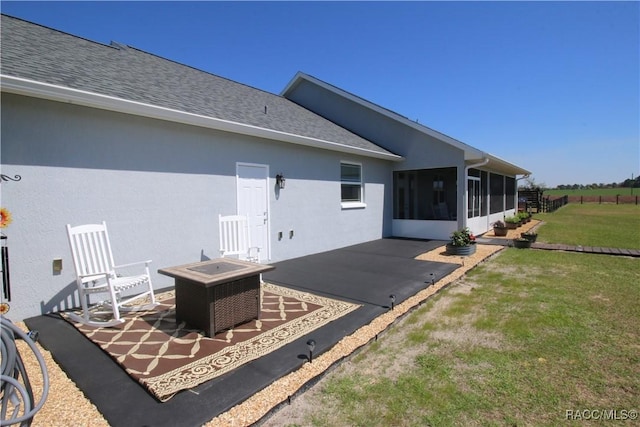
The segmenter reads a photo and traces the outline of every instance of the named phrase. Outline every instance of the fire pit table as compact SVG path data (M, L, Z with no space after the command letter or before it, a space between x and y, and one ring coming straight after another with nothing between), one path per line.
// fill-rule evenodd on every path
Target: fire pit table
M184 321L189 325L203 330L206 336L211 337L221 331L258 318L260 310L260 274L276 268L272 266L228 258L221 258L207 261L159 269L158 273L175 278L176 322Z

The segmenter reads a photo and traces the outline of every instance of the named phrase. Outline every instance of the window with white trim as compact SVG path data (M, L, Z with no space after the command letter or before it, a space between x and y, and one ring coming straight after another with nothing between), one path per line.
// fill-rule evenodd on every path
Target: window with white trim
M341 162L341 200L343 207L364 207L362 172L362 165L355 163Z

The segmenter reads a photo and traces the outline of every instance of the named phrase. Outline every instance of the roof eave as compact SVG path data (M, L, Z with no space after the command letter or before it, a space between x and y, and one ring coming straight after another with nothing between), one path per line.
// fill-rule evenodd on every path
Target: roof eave
M489 165L495 167L500 170L507 172L513 175L518 175L529 176L532 172L526 169L520 167L512 163L506 161L496 156L489 154L488 156L490 160Z
M531 172L518 166L504 160L496 156L484 152L482 156L474 159L465 159L468 164L472 164L479 161L486 160L488 161L481 167L491 170L515 176L520 175L527 176L531 175Z
M393 161L403 161L403 157L398 155L345 145L339 143L270 129L177 110L101 94L71 88L3 74L0 77L0 87L2 92L12 93L27 96L112 111L207 128L311 147L375 158Z

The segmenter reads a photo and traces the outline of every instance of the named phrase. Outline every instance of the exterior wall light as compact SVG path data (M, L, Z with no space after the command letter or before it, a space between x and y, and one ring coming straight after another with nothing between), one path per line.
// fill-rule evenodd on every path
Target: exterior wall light
M286 180L283 174L281 173L276 175L276 185L277 185L279 189L284 189Z

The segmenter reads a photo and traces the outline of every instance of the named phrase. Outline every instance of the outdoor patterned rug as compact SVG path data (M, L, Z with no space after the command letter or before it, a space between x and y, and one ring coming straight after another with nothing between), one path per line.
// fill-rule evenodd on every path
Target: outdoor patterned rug
M160 401L167 401L179 391L189 389L230 371L250 361L265 355L358 308L358 305L277 286L264 282L261 289L262 303L260 318L220 333L209 339L197 330L188 328L183 322L176 326L174 290L155 295L159 304L154 310L127 314L123 324L109 328L97 328L76 323L63 316L90 340L99 346L123 367L129 375L135 379Z

